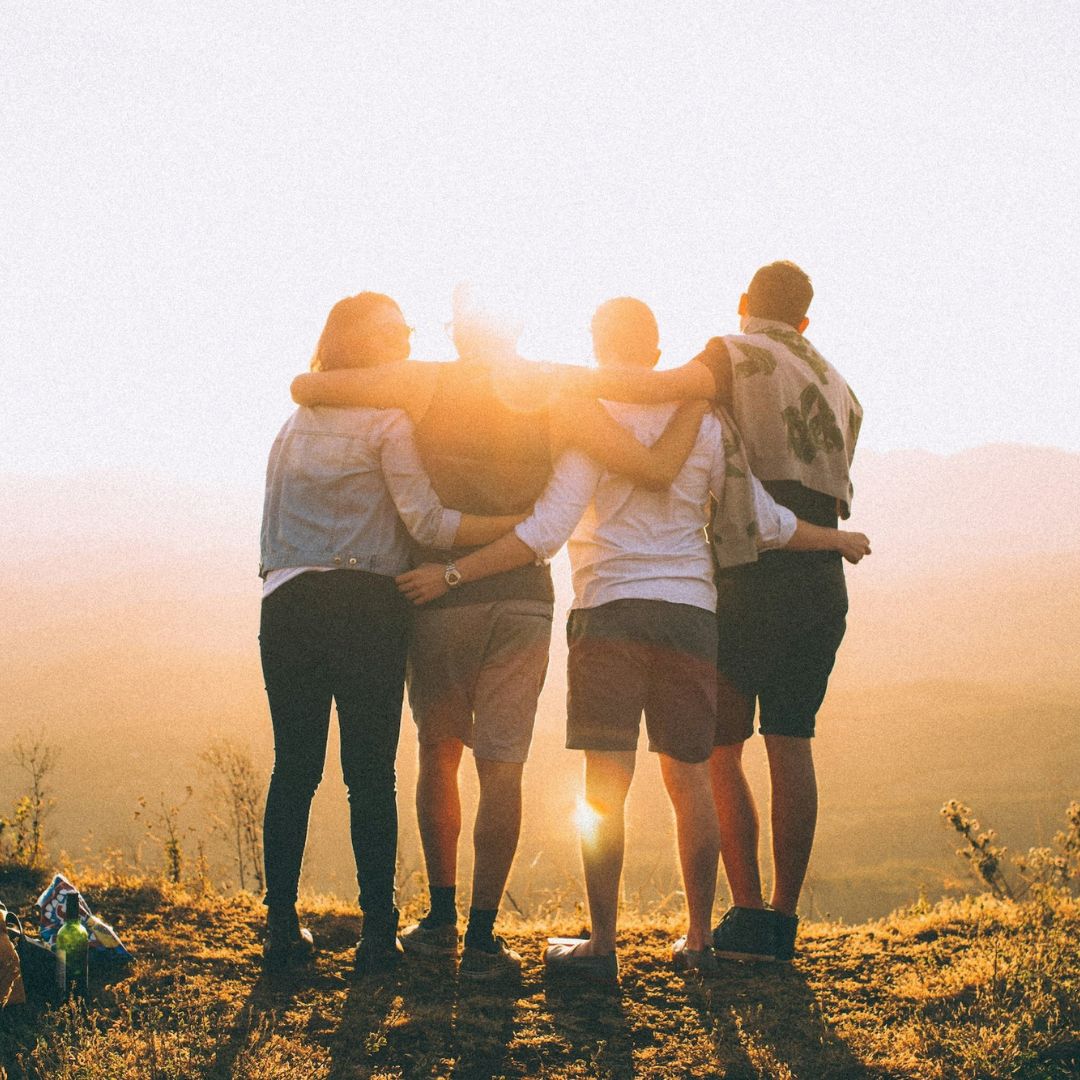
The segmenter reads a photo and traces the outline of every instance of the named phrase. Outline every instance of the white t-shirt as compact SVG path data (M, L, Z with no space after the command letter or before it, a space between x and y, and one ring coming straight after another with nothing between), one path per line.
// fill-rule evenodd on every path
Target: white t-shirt
M637 487L626 477L606 471L579 451L567 451L558 459L552 478L535 505L532 515L514 529L517 536L543 560L548 560L567 540L572 572L575 608L593 608L617 599L654 599L715 610L716 598L711 552L704 529L709 517L709 496L723 500L726 464L721 423L715 415L704 416L693 450L669 490L654 492ZM647 446L659 439L678 406L674 403L639 405L603 402L611 415ZM784 547L795 531L796 519L790 510L775 503L759 482L752 478L760 549Z

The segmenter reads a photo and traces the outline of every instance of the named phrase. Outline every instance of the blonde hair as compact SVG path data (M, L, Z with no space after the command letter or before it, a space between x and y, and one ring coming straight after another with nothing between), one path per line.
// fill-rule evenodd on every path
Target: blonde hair
M392 311L405 322L398 304L389 296L374 292L362 292L338 301L331 309L310 364L311 371L327 371L365 366L370 360L364 338L380 336L372 324L377 314Z

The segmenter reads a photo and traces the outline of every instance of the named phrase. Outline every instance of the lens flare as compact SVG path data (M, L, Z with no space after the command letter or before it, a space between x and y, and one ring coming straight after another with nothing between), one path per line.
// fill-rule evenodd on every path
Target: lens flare
M595 843L598 835L601 816L598 811L591 806L584 797L578 796L576 807L573 817L574 823L582 840L590 844Z

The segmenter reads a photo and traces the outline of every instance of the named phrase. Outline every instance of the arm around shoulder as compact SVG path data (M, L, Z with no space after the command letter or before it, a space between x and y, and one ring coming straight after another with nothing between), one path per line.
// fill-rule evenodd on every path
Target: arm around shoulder
M401 408L415 420L423 416L433 392L436 375L435 366L408 361L398 363L379 365L368 368L354 368L301 374L293 380L291 388L293 400L303 406Z
M708 403L699 398L681 405L658 440L650 447L643 446L629 430L618 423L598 401L577 398L566 400L566 407L552 425L553 442L560 447L571 446L583 452L607 470L624 475L640 487L650 490L666 490L680 471L694 446L703 416L709 411Z
M563 374L563 386L566 394L641 404L653 404L695 398L711 399L716 391L709 368L696 359L676 368L661 370L605 367L592 369L574 368Z

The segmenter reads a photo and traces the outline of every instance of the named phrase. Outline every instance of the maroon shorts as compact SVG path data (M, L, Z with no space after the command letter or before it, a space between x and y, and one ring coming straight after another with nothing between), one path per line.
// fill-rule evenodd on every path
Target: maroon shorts
M643 711L651 750L688 763L704 762L712 752L716 720L716 620L713 611L657 600L621 599L597 607L571 610L568 621L568 698L567 747L573 749L624 751L636 750Z

